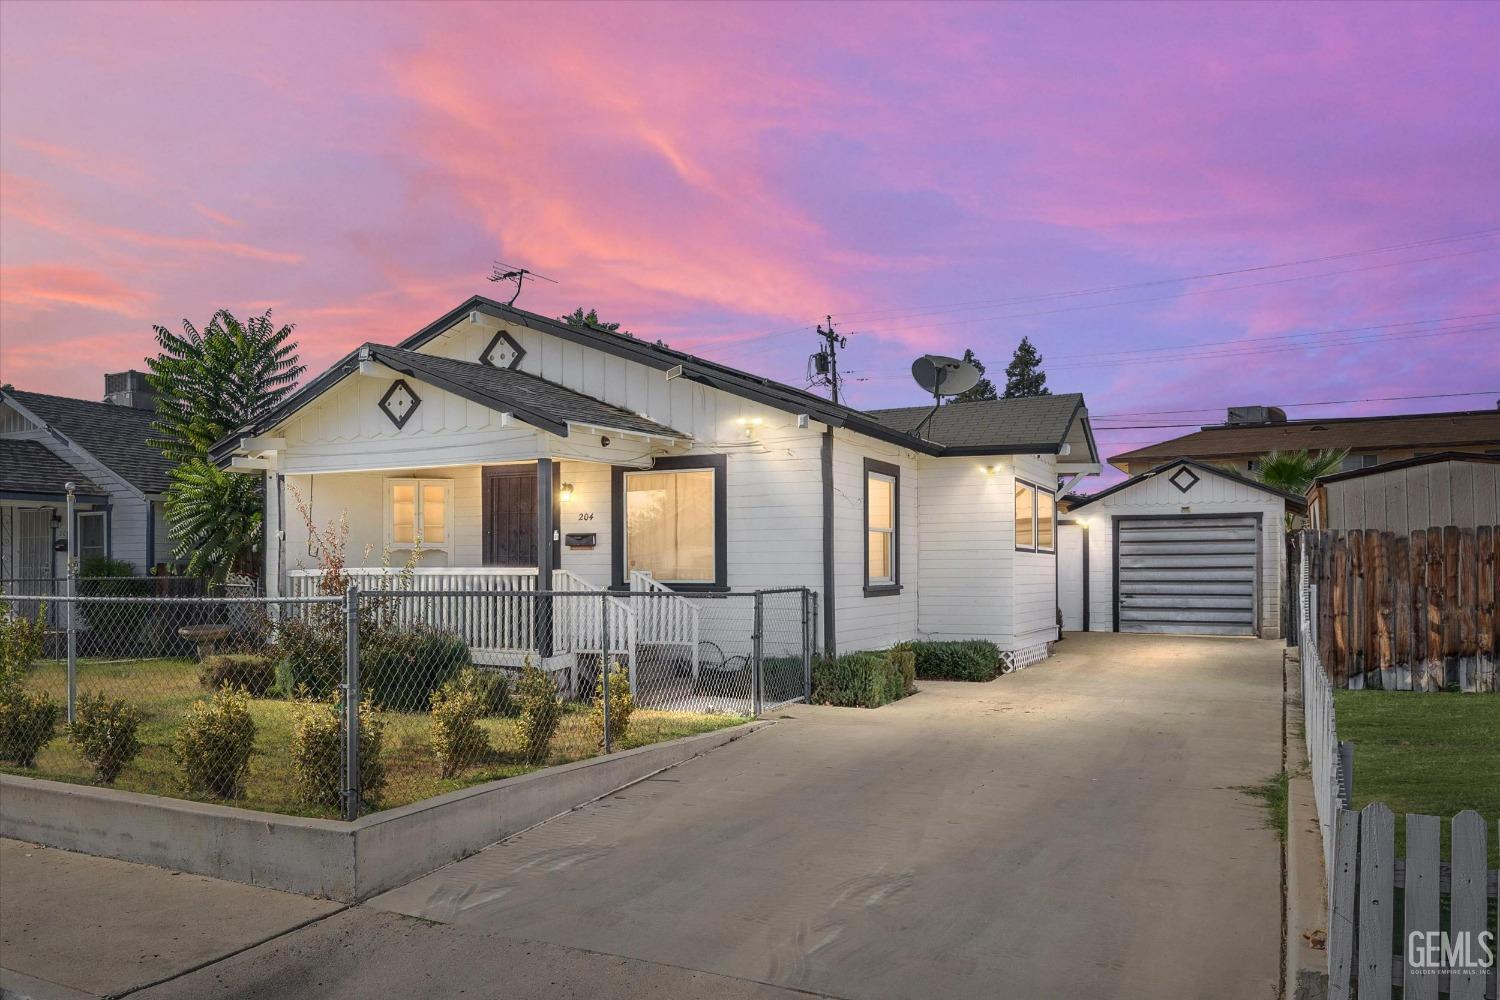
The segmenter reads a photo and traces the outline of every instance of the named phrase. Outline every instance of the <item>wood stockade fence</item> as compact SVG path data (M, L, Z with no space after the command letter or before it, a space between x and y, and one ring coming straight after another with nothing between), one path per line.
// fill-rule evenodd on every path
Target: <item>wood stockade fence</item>
M1398 690L1486 692L1500 690L1496 671L1500 641L1500 616L1496 612L1496 596L1500 586L1500 525L1474 528L1441 527L1415 530L1410 535L1368 530L1305 532L1312 616L1302 642L1313 643L1334 687Z

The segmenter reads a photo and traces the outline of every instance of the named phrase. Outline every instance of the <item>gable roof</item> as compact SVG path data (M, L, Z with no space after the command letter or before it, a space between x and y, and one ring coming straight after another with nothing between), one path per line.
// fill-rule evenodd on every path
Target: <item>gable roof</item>
M1446 447L1458 445L1500 444L1500 409L1453 412L1298 420L1246 426L1208 426L1196 432L1111 457L1110 464L1163 461L1176 457L1217 458L1255 457L1276 450L1321 450L1349 448L1359 451L1395 448Z
M1121 492L1158 475L1186 466L1198 472L1217 476L1266 493L1284 500L1298 512L1306 512L1306 498L1276 488L1241 475L1229 469L1185 458L1177 458L1134 476L1097 493L1084 496L1075 495L1075 499L1070 503L1070 512L1078 510L1111 495Z
M164 492L170 484L169 474L174 464L147 442L157 434L152 427L155 412L113 404L31 392L5 387L1 392L44 423L54 432L77 446L142 493L153 494Z
M106 496L105 492L93 484L84 474L36 440L0 438L0 492L60 496L65 495L67 482L73 482L77 496Z
M1500 455L1445 451L1343 472L1331 474L1317 478L1317 485L1343 481L1416 467L1453 461L1492 464L1500 464Z
M1083 396L1077 393L1035 397L945 403L934 411L932 405L870 410L869 415L884 424L904 433L915 435L930 413L933 417L922 430L923 438L942 444L950 453L960 453L956 449L1005 447L1020 452L1044 452L1066 439L1075 418L1083 408Z

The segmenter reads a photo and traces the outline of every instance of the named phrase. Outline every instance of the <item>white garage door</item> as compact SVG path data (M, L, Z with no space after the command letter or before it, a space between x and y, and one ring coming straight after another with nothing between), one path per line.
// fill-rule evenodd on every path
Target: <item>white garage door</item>
M1132 519L1123 517L1116 522L1118 627L1121 632L1177 633L1255 636L1258 577L1259 518L1255 515L1224 515Z

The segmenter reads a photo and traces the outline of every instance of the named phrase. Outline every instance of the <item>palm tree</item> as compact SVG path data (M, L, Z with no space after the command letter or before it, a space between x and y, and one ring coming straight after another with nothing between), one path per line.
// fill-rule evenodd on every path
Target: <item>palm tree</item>
M1263 484L1297 496L1304 496L1318 478L1336 472L1349 452L1346 448L1313 453L1306 450L1286 451L1272 451L1261 460L1252 473L1255 479Z
M155 429L162 436L150 442L177 463L164 505L177 558L187 559L189 571L220 583L234 570L254 572L254 557L260 546L263 515L261 483L254 477L224 472L207 459L211 446L234 431L247 426L287 398L306 369L299 362L292 324L274 327L269 310L242 323L227 310L219 310L202 333L184 319L182 336L155 326L160 354L148 360L148 380L157 393Z

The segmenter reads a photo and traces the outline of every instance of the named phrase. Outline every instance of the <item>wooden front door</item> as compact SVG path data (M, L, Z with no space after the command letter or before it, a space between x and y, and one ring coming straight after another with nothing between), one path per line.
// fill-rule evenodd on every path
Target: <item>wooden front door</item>
M537 481L535 465L486 467L483 471L482 519L483 523L483 562L486 566L509 567L537 567L537 522L536 513Z

